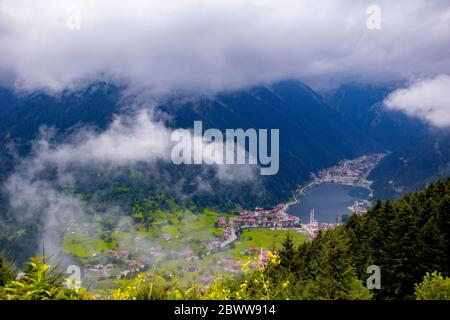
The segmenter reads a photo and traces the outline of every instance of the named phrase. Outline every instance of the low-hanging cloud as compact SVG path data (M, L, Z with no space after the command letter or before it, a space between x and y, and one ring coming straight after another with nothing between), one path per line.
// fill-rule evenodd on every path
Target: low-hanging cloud
M403 111L409 115L419 117L438 127L446 127L450 126L450 76L445 74L432 78L418 81L403 89L399 89L393 92L385 99L384 103L388 108Z
M314 83L349 81L389 81L408 78L412 76L433 76L441 72L450 73L450 8L447 0L428 1L424 0L376 1L381 10L381 30L369 30L366 25L368 15L366 11L373 1L263 0L256 1L236 0L154 0L150 1L138 0L122 1L92 0L1 0L0 5L0 78L15 79L15 87L25 89L48 88L57 90L81 81L103 77L123 80L134 86L149 89L158 94L174 90L196 92L236 89L255 84L293 77ZM80 13L80 29L67 28L68 19L79 11L72 7L78 8Z
M172 129L166 127L164 123L155 119L152 111L147 109L141 109L132 114L116 116L107 128L101 132L88 128L81 128L69 137L63 138L62 143L58 138L52 128L41 128L41 135L33 144L33 149L31 155L21 161L17 168L20 175L25 175L30 178L41 174L51 169L56 171L56 176L61 183L70 183L73 179L73 172L80 169L87 168L99 171L132 167L138 164L152 165L158 161L171 162L171 153L175 143L172 139ZM227 181L232 180L241 181L250 180L256 173L257 166L245 165L238 166L231 164L212 164L219 180ZM197 140L205 146L212 142L203 141L202 137L193 136L190 130L184 130L187 139ZM208 153L194 149L193 153L200 152L198 156L205 161L211 157ZM241 146L237 146L236 153Z
M161 123L154 121L149 113L145 111L141 111L130 119L125 116L117 117L105 131L99 133L91 130L81 130L67 143L59 144L52 146L49 142L47 137L39 140L35 147L35 151L36 157L34 161L40 163L53 163L58 165L58 167L99 165L117 166L132 165L139 162L151 163L159 159L167 159L169 154L171 145L170 138L170 130Z

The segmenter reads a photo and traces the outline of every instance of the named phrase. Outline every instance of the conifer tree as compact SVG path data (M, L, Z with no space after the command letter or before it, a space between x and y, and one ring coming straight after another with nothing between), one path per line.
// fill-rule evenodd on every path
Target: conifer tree
M290 270L290 271L294 269L295 263L295 249L294 244L292 240L292 237L288 233L283 243L282 248L279 253L280 261L280 266L285 269Z

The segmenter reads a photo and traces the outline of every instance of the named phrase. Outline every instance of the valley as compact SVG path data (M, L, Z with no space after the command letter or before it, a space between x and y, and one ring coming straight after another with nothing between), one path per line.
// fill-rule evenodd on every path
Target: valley
M293 313L272 300L425 300L450 299L450 1L376 1L317 1L307 0L261 1L232 0L206 1L98 1L0 0L0 302L11 300L193 300L193 304L173 301L168 309L161 303L140 304L156 319L259 315L286 318L288 314L304 314L303 305L290 303ZM116 303L108 303L108 310L129 312ZM316 313L336 310L311 304Z
M337 224L332 220L322 218L322 207L316 206L316 215L308 218L310 210L300 209L300 215L298 206L308 201L306 196L309 192L319 190L322 186L333 185L351 188L369 188L370 182L364 179L383 154L370 154L351 160L343 160L336 166L322 170L315 175L312 182L299 189L293 202L282 203L272 208L257 207L252 210L237 209L228 213L204 208L198 212L184 208L171 199L166 199L170 211L158 210L148 213L146 205L134 205L134 214L130 217L122 217L115 227L109 230L97 224L94 232L83 232L83 227L67 227L63 240L62 249L64 255L69 255L82 266L84 281L100 291L114 288L121 279L130 279L143 272L163 286L177 286L186 287L196 282L206 287L219 277L227 277L241 273L245 263L251 269L264 264L268 253L278 250L287 233L297 242L301 243L315 238L320 230L336 228ZM327 199L334 198L329 194L323 194ZM338 195L341 202L343 195Z

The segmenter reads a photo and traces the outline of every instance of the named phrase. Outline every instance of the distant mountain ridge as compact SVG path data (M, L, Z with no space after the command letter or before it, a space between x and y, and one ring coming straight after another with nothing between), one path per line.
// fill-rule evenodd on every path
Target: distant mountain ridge
M260 86L229 94L221 94L211 97L201 97L187 101L183 99L174 99L160 106L160 110L173 116L172 121L168 122L168 126L188 128L192 127L194 120L202 120L205 128L217 128L223 130L230 128L268 128L280 128L280 171L276 176L265 179L266 185L279 196L290 194L297 185L306 182L310 177L310 173L335 164L340 160L354 158L364 153L384 150L382 146L327 104L320 95L304 84L298 81L283 81L271 85Z
M223 130L230 128L280 129L280 170L277 176L264 179L265 189L263 198L272 203L288 197L297 185L308 181L310 172L333 165L341 159L357 157L363 153L382 150L381 146L328 105L321 96L300 81L283 81L271 85L255 87L240 91L212 96L171 98L156 108L169 115L171 120L165 122L172 128L192 128L194 120L203 120L204 128L213 127ZM114 115L122 112L122 88L106 83L97 83L77 91L66 91L57 96L51 96L41 92L23 96L17 96L6 90L0 91L0 146L6 155L8 142L14 141L21 155L27 154L30 146L30 141L38 135L40 125L55 126L63 136L82 125L93 125L103 129L110 122ZM14 161L12 157L3 156L3 174L12 168Z
M407 145L426 134L429 127L421 120L412 118L399 111L394 111L386 109L383 105L383 101L387 96L395 87L360 85L345 84L334 91L324 94L326 101L344 117L379 143L387 150L394 151Z
M413 192L425 188L428 183L450 176L450 139L449 130L439 130L431 127L420 119L412 118L398 111L387 110L383 105L384 99L394 88L379 86L345 85L333 92L325 95L326 99L336 110L360 129L364 131L391 152L378 165L370 174L369 179L374 181L373 187L375 191L375 196L383 199L392 198L397 198L405 192Z
M374 180L374 188L376 192L376 196L384 199L393 197L397 198L406 192L414 192L426 187L430 183L450 176L450 130L435 130L414 142L386 156L371 173L369 179Z
M155 108L170 117L161 117L170 128L192 128L194 120L202 120L205 128L217 128L223 130L230 128L280 129L280 171L276 176L262 179L265 186L253 203L274 203L286 199L298 185L307 181L311 172L334 165L340 160L354 158L364 153L389 150L393 152L371 173L377 195L384 197L394 196L402 190L413 190L438 177L445 176L450 158L445 150L448 134L441 137L441 133L429 136L427 125L416 119L412 119L401 113L385 110L381 102L390 91L388 87L345 85L331 93L319 94L300 81L289 80L233 92L221 93L212 96L170 97ZM32 140L36 138L42 125L57 127L60 139L83 126L95 126L101 130L107 126L116 114L124 113L123 87L104 82L98 82L73 91L67 90L55 96L40 92L24 95L18 95L7 89L0 87L0 179L4 179L13 168L18 156L24 156L29 152ZM423 165L404 167L398 159L415 154L415 160L411 162ZM441 147L441 152L432 152L433 142L437 139ZM172 174L178 170L170 170L174 180L182 177ZM18 151L17 155L11 154L11 145ZM437 163L436 173L431 169ZM188 176L189 169L181 171ZM218 201L210 198L206 203Z

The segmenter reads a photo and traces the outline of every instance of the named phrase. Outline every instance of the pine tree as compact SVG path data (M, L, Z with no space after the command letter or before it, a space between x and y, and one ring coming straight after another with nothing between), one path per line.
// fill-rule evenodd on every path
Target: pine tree
M15 279L15 273L14 273L12 265L6 261L6 259L0 256L0 287L2 287L11 280Z
M304 282L304 290L301 295L305 299L325 299L329 300L340 299L370 299L371 295L367 288L363 286L361 281L357 277L350 254L345 235L342 230L331 230L320 233L316 240L319 245L315 252L315 259L311 259L309 263L317 263L314 267L312 277Z
M290 271L294 270L295 268L296 263L295 258L296 254L294 244L292 238L288 233L283 243L282 248L279 253L280 259L280 265L281 267Z

